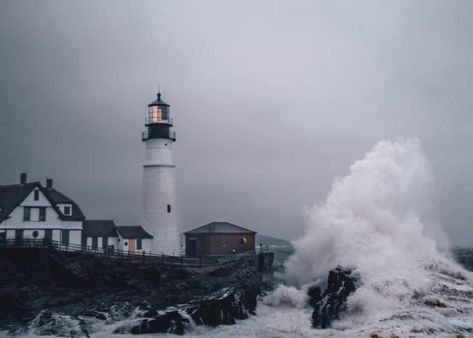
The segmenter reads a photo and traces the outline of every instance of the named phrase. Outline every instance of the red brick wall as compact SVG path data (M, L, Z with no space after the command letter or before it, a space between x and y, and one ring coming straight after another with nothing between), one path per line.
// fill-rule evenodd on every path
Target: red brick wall
M225 255L232 254L234 248L236 253L251 251L255 250L255 234L209 234L199 236L198 239L200 246L200 256ZM189 238L197 238L197 236L186 236L186 252L189 256L188 246ZM246 238L246 243L241 243L242 238Z

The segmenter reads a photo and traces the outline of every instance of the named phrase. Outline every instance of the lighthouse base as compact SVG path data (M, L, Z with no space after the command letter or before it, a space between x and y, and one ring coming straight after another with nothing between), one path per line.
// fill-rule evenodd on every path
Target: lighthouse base
M152 245L152 254L181 255L180 235L178 230L175 206L174 166L145 166L143 173L143 208L142 227L153 236Z

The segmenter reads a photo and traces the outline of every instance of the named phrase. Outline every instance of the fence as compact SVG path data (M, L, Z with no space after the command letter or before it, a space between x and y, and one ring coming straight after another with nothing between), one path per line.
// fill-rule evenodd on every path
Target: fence
M146 262L189 267L197 267L219 265L240 260L248 257L254 255L254 253L219 257L208 257L194 258L182 256L177 256L149 254L144 253L140 254L127 251L112 249L94 249L90 247L73 244L65 244L59 241L55 241L46 239L9 239L0 241L0 249L19 249L30 248L55 250L57 251L78 252L78 251L95 255L107 257L111 259L126 260L143 263Z

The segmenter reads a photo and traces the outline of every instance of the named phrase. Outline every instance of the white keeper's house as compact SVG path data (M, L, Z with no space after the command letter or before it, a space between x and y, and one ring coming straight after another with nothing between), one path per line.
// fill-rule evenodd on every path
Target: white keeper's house
M45 239L60 242L64 245L72 245L72 248L98 250L121 250L133 253L150 253L153 237L140 226L136 225L130 226L116 226L113 220L87 220L77 203L54 188L52 179L47 179L45 187L39 182L27 182L27 173L21 173L19 184L0 185L0 243L9 240L34 239L38 240Z

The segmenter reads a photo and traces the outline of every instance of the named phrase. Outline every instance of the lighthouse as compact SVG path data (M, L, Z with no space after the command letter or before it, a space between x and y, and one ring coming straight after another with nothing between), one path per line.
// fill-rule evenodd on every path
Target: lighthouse
M174 163L172 153L172 146L176 139L175 131L171 129L173 121L170 115L170 105L164 102L161 97L161 93L157 93L157 99L148 105L148 112L145 122L146 129L142 132L142 140L145 144L145 156L143 168L142 205L142 226L153 236L152 245L152 253L157 254L180 255L180 237L177 226L175 198L174 171Z

